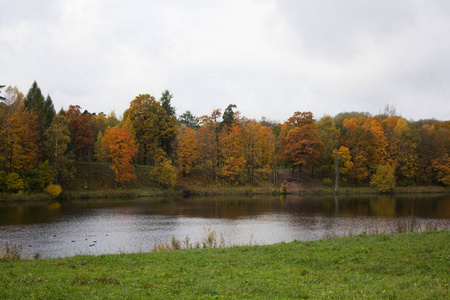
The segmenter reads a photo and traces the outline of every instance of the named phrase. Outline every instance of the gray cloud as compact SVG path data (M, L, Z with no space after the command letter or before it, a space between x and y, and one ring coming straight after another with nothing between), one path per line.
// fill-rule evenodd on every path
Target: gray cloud
M138 94L149 93L158 98L164 89L168 89L176 96L173 100L179 114L189 109L196 115L210 114L212 110L235 103L244 116L260 119L262 115L282 122L296 111L312 111L318 118L323 115L355 110L377 113L389 102L407 118L418 119L432 117L448 119L450 108L448 104L450 68L448 57L450 42L450 3L446 1L298 1L275 0L257 1L250 0L226 2L216 1L169 1L161 2L137 1L43 1L19 0L0 3L0 43L2 47L0 83L15 86L26 93L33 80L37 81L43 91L50 94L57 108L77 104L90 111L107 113L114 109L121 114Z

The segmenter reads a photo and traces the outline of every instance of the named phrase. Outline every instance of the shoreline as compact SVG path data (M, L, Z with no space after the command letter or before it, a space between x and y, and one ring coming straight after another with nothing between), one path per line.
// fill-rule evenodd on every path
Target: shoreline
M36 193L28 194L24 193L8 194L0 194L0 203L33 202L60 201L58 202L104 199L150 198L165 197L175 198L223 196L283 196L288 195L311 196L346 196L381 195L375 188L365 187L351 187L341 188L336 192L331 188L323 187L320 188L308 187L292 192L275 187L201 187L192 189L161 190L153 189L117 189L77 190L63 191L60 196L55 198L45 193ZM414 187L396 187L393 192L387 195L395 196L408 195L428 195L432 194L441 195L450 195L450 188L446 187L432 186L416 186Z

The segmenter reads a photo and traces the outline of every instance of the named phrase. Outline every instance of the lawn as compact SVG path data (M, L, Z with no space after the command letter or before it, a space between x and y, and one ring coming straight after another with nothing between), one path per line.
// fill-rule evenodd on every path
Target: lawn
M263 299L284 299L288 298L317 299L450 299L450 231L431 231L427 232L395 235L364 235L320 241L283 243L274 245L203 249L185 249L167 252L90 256L79 256L64 258L36 260L17 260L0 262L0 299L176 299L246 298Z

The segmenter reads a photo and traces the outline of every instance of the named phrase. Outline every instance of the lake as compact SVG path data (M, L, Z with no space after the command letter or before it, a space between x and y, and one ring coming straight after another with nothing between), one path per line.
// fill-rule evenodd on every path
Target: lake
M143 252L149 252L156 243L168 242L174 237L183 241L188 236L191 243L201 241L207 229L216 230L219 241L222 235L226 245L267 244L297 240L302 241L322 239L338 235L353 235L365 232L395 232L399 223L412 219L421 225L433 223L440 229L450 229L450 196L402 197L381 196L363 197L315 197L290 195L286 197L255 196L251 197L211 197L168 199L145 198L121 200L106 200L71 202L0 204L0 247L7 243L22 244L24 255L31 256L38 252L41 257L62 257L80 254L93 254Z

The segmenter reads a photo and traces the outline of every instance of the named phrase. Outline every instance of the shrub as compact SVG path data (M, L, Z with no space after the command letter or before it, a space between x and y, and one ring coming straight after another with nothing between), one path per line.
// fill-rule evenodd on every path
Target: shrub
M330 186L332 186L332 180L329 178L324 178L322 182L322 184L329 187Z
M44 189L44 193L45 192L49 194L53 197L58 197L62 191L62 189L60 185L55 184L51 184Z
M370 184L371 186L375 186L378 188L379 192L384 193L390 192L394 189L396 182L394 172L395 174L395 167L390 165L379 165L376 172L372 177Z
M163 188L169 189L174 187L177 181L177 177L176 168L172 165L172 161L164 155L160 155L157 159L156 166L150 173L153 181L158 185Z
M17 192L24 189L24 183L23 181L17 173L11 173L7 175L6 179L6 183L7 191L12 192Z

